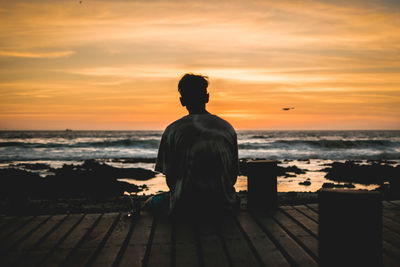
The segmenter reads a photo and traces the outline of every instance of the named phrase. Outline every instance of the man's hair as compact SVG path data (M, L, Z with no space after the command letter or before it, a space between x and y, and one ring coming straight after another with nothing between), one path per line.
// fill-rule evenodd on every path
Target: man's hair
M179 82L178 86L178 90L182 97L187 101L192 104L200 102L204 100L204 98L207 94L208 81L208 77L207 76L197 75L190 73L188 73L183 76Z

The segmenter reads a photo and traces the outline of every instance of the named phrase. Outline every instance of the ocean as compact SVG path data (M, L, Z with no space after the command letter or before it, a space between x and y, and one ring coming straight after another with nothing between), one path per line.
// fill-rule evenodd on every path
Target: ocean
M389 160L399 164L400 160L400 131L238 131L239 158L258 158L279 160L281 166L288 166L295 165L300 168L305 168L308 172L289 178L278 178L278 191L314 191L319 189L326 180L323 172L319 172L325 165L335 161L356 160L364 161L371 160ZM98 159L117 167L140 167L150 169L154 168L154 164L142 159L152 159L156 158L162 131L0 131L0 168L6 168L17 163L45 163L54 168L59 168L65 163L72 164L79 163L87 159ZM150 189L149 193L167 190L162 174L150 181L145 181ZM246 189L246 177L240 177L236 186L237 190ZM124 163L112 161L115 159L139 159L134 163ZM311 187L297 184L307 178L311 180ZM357 188L365 188L361 185L356 185ZM144 182L130 181L139 184Z

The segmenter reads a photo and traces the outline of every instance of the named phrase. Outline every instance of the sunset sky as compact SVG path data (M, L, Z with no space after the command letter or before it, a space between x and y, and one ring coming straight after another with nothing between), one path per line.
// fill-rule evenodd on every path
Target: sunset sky
M209 76L210 80L208 110L231 122L236 129L400 129L400 1L223 1L130 1L58 0L32 1L0 0L0 130L23 129L80 129L107 130L164 129L166 125L186 114L186 110L179 104L177 84L183 73L192 72ZM283 107L296 107L284 112Z

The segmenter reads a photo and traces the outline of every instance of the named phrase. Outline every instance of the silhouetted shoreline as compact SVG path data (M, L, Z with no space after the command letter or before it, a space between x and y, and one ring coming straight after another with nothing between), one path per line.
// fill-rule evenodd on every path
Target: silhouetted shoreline
M145 200L148 196L146 182L156 177L157 173L144 168L128 168L124 167L118 168L107 164L107 162L132 163L138 163L143 159L114 159L112 160L87 160L80 164L65 164L60 168L52 168L49 164L39 163L24 163L10 164L8 168L0 169L0 213L27 212L39 213L87 212L125 210L130 210L130 198L127 193ZM354 188L353 183L359 183L367 185L373 184L379 186L377 190L381 190L384 194L388 195L388 184L394 179L400 178L400 165L393 161L381 161L371 161L367 163L358 161L333 162L327 165L321 170L326 173L325 177L333 182L324 183L322 187L329 188L335 187L344 188ZM317 192L279 192L280 204L300 204L317 202ZM303 174L308 171L291 164L287 167L279 166L277 175L284 180L289 179L298 174ZM246 176L246 159L240 161L240 171L242 176ZM313 182L310 178L301 182L305 188ZM245 203L246 192L241 190L240 194ZM145 159L144 163L150 163L155 159ZM138 193L145 194L138 197ZM135 185L139 182L143 185ZM129 184L126 180L130 180Z

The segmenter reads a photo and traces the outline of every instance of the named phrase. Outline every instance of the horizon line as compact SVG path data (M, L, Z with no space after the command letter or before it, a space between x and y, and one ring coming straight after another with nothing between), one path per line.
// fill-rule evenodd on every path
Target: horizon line
M63 131L67 132L74 131L163 131L166 129L73 129L67 128L65 129L0 129L0 131ZM400 131L400 127L399 129L235 129L235 131Z

